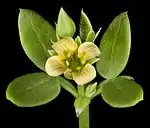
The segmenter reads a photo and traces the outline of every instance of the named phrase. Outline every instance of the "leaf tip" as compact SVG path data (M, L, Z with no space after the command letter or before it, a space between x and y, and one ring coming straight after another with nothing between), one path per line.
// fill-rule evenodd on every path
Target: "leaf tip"
M126 12L122 12L121 15L125 17L128 17L128 11L124 11Z
M22 12L29 10L27 9L19 8L19 11Z
M6 97L6 99L14 104L16 104L12 96L11 97L9 86L8 87L6 91L6 95L5 93Z
M65 13L66 15L66 13L63 7L61 7L60 10L59 15L61 13Z
M63 7L61 5L60 11L64 11Z
M84 13L83 8L81 9L81 13Z
M86 16L85 11L84 13L83 9L82 7L81 14L81 15Z
M24 10L25 9L19 8L19 10L20 12Z

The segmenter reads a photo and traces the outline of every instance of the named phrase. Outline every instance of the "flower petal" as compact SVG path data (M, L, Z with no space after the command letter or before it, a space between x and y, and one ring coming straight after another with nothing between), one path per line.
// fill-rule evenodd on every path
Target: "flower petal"
M61 58L62 57L56 56L52 56L54 57L51 57L47 60L45 65L45 69L48 75L53 76L58 76L64 73L66 69L66 65L65 64Z
M96 71L94 67L90 64L86 64L85 66L81 71L75 72L72 73L73 78L78 85L83 85L93 80L96 76Z
M52 47L57 53L57 54L61 56L65 59L68 57L69 57L74 54L77 49L78 46L77 45L74 40L70 37L66 37L66 38L60 40L52 45Z
M68 69L64 72L64 76L68 79L72 80L73 79L72 76L72 70L70 68L66 68Z
M94 58L100 55L100 50L99 49L94 43L90 42L86 42L82 44L81 44L78 49L78 58L80 58L81 62L83 60L84 61Z

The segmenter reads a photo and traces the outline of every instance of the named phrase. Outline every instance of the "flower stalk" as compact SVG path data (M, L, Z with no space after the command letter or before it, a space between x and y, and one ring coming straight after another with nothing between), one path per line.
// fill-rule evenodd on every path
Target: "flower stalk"
M79 116L79 128L89 128L90 123L89 122L89 104Z

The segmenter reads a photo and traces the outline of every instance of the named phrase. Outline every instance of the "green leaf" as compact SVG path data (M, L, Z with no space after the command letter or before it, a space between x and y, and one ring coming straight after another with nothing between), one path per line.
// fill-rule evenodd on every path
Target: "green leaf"
M64 37L68 36L73 37L74 34L76 30L76 27L73 21L67 14L64 10L65 9L61 8L58 16L58 24L57 22L58 28L58 34L60 37Z
M120 76L120 77L128 79L134 81L134 78L130 76Z
M18 21L19 32L21 43L22 46L26 54L33 63L38 67L43 70L45 70L45 63L47 59L49 56L48 49L51 49L52 44L51 40L55 41L56 39L56 34L54 28L43 18L35 12L30 10L24 9L20 9L20 11Z
M93 31L92 25L91 25L90 21L87 16L83 11L82 9L81 13L80 22L80 35L81 39L83 42L87 40L86 39L88 35L89 32L92 31Z
M101 55L100 56L100 61L97 62L96 66L99 74L103 77L107 79L115 78L116 77L122 72L125 67L127 63L130 52L131 43L130 26L129 20L128 17L127 12L123 12L125 13L122 13L113 20L104 34L101 41L100 46Z
M45 73L33 73L29 74L26 75L22 76L21 76L13 80L9 85L6 91L6 98L18 106L23 107L32 107L42 105L47 103L51 101L58 96L58 95L60 91L60 86L55 77L51 77L49 76Z
M69 92L75 97L79 96L78 95L76 88L67 80L60 76L56 77L58 81L58 82L63 88Z
M117 77L117 78L110 80L106 80L108 81L104 83L106 84L101 85L103 86L101 92L102 97L106 103L108 103L110 106L118 108L130 107L135 105L142 100L143 100L143 92L142 88L138 84L131 80L121 77Z
M95 36L95 32L93 31L89 31L88 36L87 34L86 42L94 42Z
M78 117L90 103L90 98L81 96L79 95L75 100L74 105L76 113L77 118Z

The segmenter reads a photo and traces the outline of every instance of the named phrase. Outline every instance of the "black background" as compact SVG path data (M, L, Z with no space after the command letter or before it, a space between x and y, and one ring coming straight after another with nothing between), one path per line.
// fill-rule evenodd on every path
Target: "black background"
M90 122L91 128L114 127L123 127L138 126L142 125L143 128L146 127L148 117L147 116L149 111L147 109L148 107L146 103L147 98L148 94L148 85L149 87L148 78L149 74L148 72L149 68L148 65L150 44L149 35L149 31L148 27L150 27L150 11L148 10L149 6L148 2L144 1L126 1L128 0L112 1L114 2L106 0L102 1L75 1L63 2L47 0L43 1L5 1L4 4L1 4L2 9L1 14L1 19L2 23L1 26L2 30L1 41L1 57L2 59L1 64L2 64L1 68L3 72L1 72L1 79L2 83L1 85L2 91L1 96L3 100L2 101L3 110L1 115L3 115L1 120L5 125L0 126L1 127L7 127L8 124L12 127L30 127L32 124L34 127L39 126L43 128L58 128L62 127L67 128L78 128L78 121L75 115L74 109L73 105L74 99L69 93L62 89L60 95L54 100L48 104L42 106L31 108L21 108L17 107L10 102L6 100L5 96L5 92L8 85L13 79L21 75L29 73L42 71L31 62L25 54L21 46L18 31L18 27L17 23L18 19L19 8L30 9L35 11L41 15L53 25L57 18L60 7L63 7L70 17L75 21L76 25L80 24L79 23L80 12L83 7L85 13L87 14L90 19L94 29L96 31L102 26L102 30L96 42L98 45L104 32L114 17L121 13L121 12L128 11L129 18L131 24L132 40L130 57L127 65L121 75L129 75L135 78L135 81L140 84L144 91L144 101L140 102L136 106L129 108L119 109L113 108L104 102L100 96L96 97L92 102L90 106ZM103 80L102 78L97 78L97 82Z

